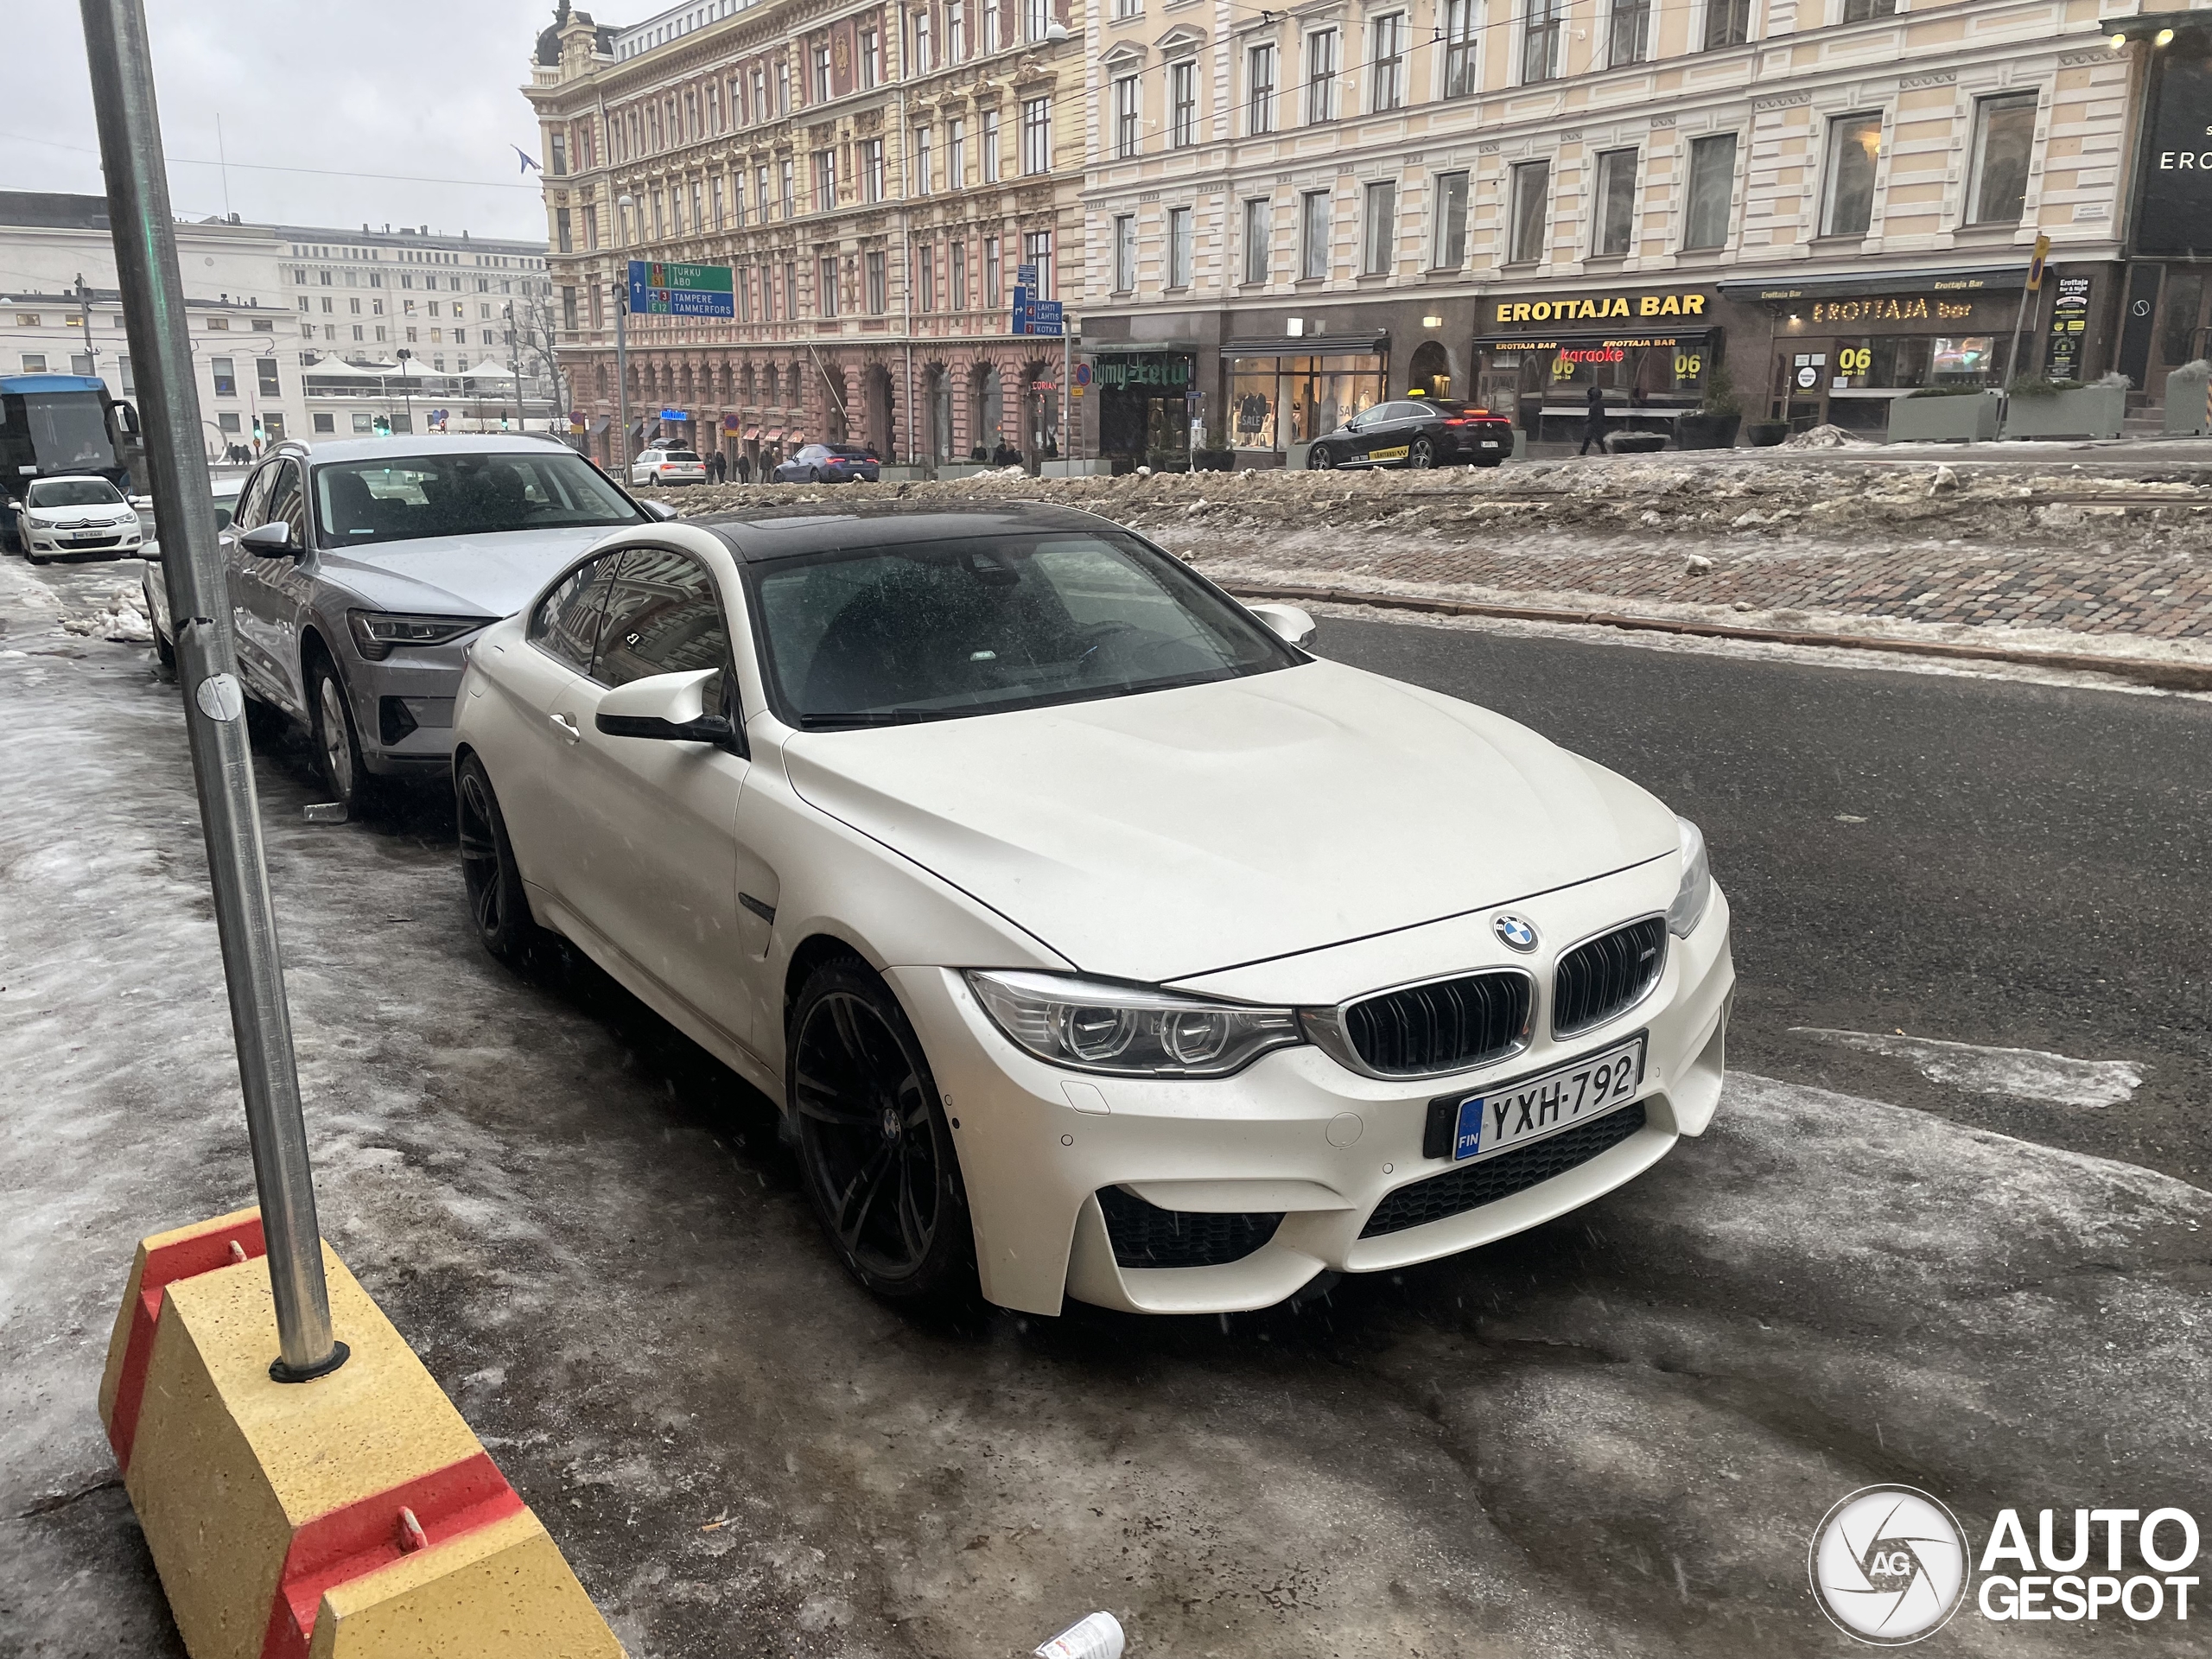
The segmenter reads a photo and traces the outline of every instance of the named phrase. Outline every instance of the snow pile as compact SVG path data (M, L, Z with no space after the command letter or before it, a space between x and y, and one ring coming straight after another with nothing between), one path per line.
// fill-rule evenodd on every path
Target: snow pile
M1788 437L1777 447L1790 450L1825 449L1864 447L1870 442L1833 424L1821 424Z
M60 624L67 632L86 637L95 636L114 642L150 644L155 637L140 591L135 588L118 588L104 607L86 616L67 615Z

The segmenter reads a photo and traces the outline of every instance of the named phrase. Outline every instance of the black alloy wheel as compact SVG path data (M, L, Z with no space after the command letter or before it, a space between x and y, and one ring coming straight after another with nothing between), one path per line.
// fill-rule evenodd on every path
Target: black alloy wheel
M488 775L480 759L473 753L464 756L455 772L456 812L463 877L473 924L480 941L494 958L518 966L542 932L533 920L506 827Z
M1306 461L1307 470L1333 470L1336 464L1335 458L1332 451L1324 444L1316 443L1310 447Z
M1414 439L1408 450L1408 463L1411 467L1418 469L1431 469L1436 465L1435 448L1433 440L1422 435Z
M308 680L309 713L318 766L334 798L346 808L350 817L369 805L375 787L365 764L349 702L336 670L327 656L319 652L311 659Z
M918 1039L887 986L862 963L845 957L827 963L810 976L793 1009L787 1052L787 1096L795 1118L798 1155L809 1197L844 1266L863 1286L880 1297L911 1303L972 1289L975 1273L971 1224L950 1128Z

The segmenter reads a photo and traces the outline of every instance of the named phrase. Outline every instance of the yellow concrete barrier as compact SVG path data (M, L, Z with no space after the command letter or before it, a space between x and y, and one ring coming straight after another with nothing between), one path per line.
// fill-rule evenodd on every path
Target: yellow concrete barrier
M100 1412L181 1633L193 1659L391 1659L399 1655L479 1659L620 1659L622 1650L537 1518L522 1503L411 1350L327 1247L324 1247L334 1328L352 1355L339 1370L305 1384L279 1384L268 1373L278 1342L257 1211L247 1211L143 1240L110 1345Z

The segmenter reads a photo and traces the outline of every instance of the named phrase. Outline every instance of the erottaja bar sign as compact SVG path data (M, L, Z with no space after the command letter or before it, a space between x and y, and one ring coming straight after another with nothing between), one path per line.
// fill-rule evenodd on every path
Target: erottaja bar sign
M729 317L734 315L733 273L730 266L634 260L628 262L629 307L632 315Z

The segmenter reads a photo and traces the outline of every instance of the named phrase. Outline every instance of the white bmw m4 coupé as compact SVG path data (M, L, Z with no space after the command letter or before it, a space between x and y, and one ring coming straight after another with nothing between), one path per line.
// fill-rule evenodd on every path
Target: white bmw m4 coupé
M456 715L456 785L467 895L484 944L507 958L550 929L782 1106L810 1200L849 1271L884 1297L934 1297L975 1287L1002 1306L1052 1314L1070 1297L1122 1310L1218 1313L1277 1304L1322 1273L1384 1270L1469 1249L1569 1211L1630 1179L1710 1122L1719 1103L1732 982L1728 914L1696 829L1630 782L1484 709L1308 655L1312 621L1288 607L1243 606L1135 534L1073 510L1016 506L967 512L797 508L617 531L473 648Z

